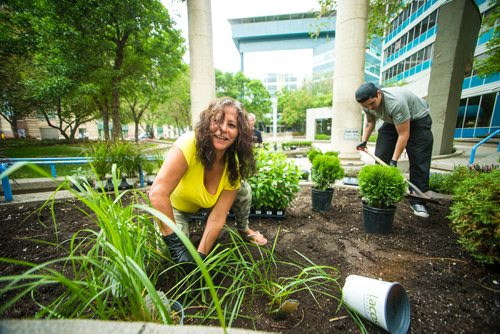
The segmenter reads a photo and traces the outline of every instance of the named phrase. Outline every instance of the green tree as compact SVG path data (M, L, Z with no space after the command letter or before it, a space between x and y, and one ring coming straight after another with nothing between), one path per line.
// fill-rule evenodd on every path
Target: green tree
M216 69L216 94L218 97L223 96L228 96L238 100L243 103L247 111L254 113L258 119L265 119L266 115L272 111L272 107L271 96L262 83L258 80L251 79L245 76L241 71L234 74L229 72L224 73Z
M498 22L500 18L500 0L490 0L489 4L492 8L483 19L481 30L483 34L487 33L491 33L491 37L486 44L488 50L485 58L475 58L474 68L479 76L483 77L495 74L500 72L500 25Z
M278 112L281 116L280 120L282 124L295 129L298 131L301 125L305 124L306 112L307 108L311 107L313 98L312 94L304 87L298 90L291 91L284 89L277 94L278 100Z
M298 90L291 91L284 89L278 95L278 111L281 115L281 122L290 128L292 128L297 131L303 131L305 126L306 112L307 108L315 108L328 106L332 106L332 81L327 79L319 82L307 82Z
M23 79L29 73L31 57L34 47L34 31L26 18L17 14L25 8L26 2L22 1L12 1L8 4L0 5L0 110L0 114L10 125L12 134L17 137L17 126L18 120L25 118L32 114L36 102L32 97L27 94Z
M0 6L2 40L8 42L11 50L20 49L19 45L33 46L26 63L31 67L17 74L23 84L17 87L4 85L10 88L10 95L22 90L37 101L37 111L45 117L49 125L58 129L65 135L73 136L78 126L94 117L96 110L100 112L104 125L105 138L109 138L109 119L113 120L112 139L121 137L120 95L127 89L137 89L144 93L146 87L159 87L161 82L173 80L182 65L182 57L184 53L183 42L180 32L172 28L173 24L166 9L159 0L111 0L107 1L65 0L10 0L11 7ZM14 107L12 103L2 103L12 119ZM16 100L2 92L2 99ZM32 36L28 41L22 40L23 36ZM7 59L15 59L1 57L3 65ZM16 77L10 73L2 76ZM15 65L3 68L15 69ZM15 43L17 38L24 43Z
M145 116L148 124L167 124L173 126L177 135L181 135L181 130L188 128L191 124L190 101L190 75L189 70L187 66L175 81L170 83L170 87L167 91L166 99L159 105L157 111L153 113L146 113Z
M123 94L130 114L135 125L135 140L138 141L139 127L141 120L147 111L153 113L157 111L159 105L167 100L170 95L169 91L174 88L180 75L184 72L186 67L182 62L182 55L185 50L176 43L165 43L165 40L160 39L153 35L148 37L150 41L145 41L146 48L136 52L136 50L131 50L125 67L130 69L130 74L124 81L122 87ZM151 123L147 128L147 132L153 131Z
M182 46L183 40L179 31L173 28L173 23L166 9L159 0L113 0L92 2L85 0L48 0L53 2L59 19L67 25L75 28L81 45L86 45L86 59L92 59L97 66L93 74L100 84L101 93L97 98L101 107L110 106L110 116L113 124L112 138L117 139L121 137L120 97L125 80L132 76L140 77L134 72L143 70L142 63L157 62L157 66L179 66L184 50ZM105 91L110 88L110 95ZM160 57L163 52L165 57ZM100 110L108 110L106 107Z
M32 35L28 64L20 77L24 89L24 93L37 103L30 106L30 112L36 110L47 122L50 127L55 128L66 138L74 138L77 130L80 125L93 119L95 110L89 95L94 87L89 83L87 74L90 70L89 63L82 61L74 61L79 57L82 46L78 42L73 40L76 30L59 20L50 2L35 0L24 2L25 6L19 6L15 0L11 2L16 24L10 27L10 31L15 31L21 29L28 29Z

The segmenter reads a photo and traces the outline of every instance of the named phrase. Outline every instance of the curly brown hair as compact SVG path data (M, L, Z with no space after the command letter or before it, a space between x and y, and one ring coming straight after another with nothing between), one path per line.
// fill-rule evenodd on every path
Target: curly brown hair
M210 125L213 118L219 113L225 113L225 107L233 107L238 111L237 118L238 135L235 141L225 153L225 158L228 164L229 178L230 183L234 186L239 179L245 179L254 173L256 165L253 147L253 135L248 123L245 110L243 106L240 102L229 97L224 97L213 100L209 105L201 114L195 129L197 157L206 168L211 169L215 160L215 150L212 143L212 134L210 130Z

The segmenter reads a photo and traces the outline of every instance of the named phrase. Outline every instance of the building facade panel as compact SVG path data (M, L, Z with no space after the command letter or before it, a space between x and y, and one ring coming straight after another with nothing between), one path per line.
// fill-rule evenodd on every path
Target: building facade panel
M406 6L393 20L384 41L381 80L382 86L388 86L396 84L403 84L423 97L427 97L427 90L433 55L433 47L439 27L439 7L446 1L436 0L420 1L407 1ZM472 138L486 136L500 127L500 115L498 110L500 103L497 103L500 87L500 73L486 77L478 77L473 68L465 75L462 87L462 92L455 133L455 138ZM480 32L474 56L479 57L485 57L487 50L486 43L491 39L493 29ZM480 1L476 0L479 10L483 15L491 9L489 1L485 0Z

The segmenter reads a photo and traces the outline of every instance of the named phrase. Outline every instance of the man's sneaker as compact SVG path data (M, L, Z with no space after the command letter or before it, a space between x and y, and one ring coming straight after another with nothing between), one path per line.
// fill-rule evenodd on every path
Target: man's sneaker
M417 203L414 203L410 205L413 210L414 214L421 217L426 218L430 217L429 216L425 206L421 204Z

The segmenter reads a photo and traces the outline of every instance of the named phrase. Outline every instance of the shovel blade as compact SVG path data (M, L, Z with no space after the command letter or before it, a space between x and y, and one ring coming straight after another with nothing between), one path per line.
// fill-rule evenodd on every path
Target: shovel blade
M442 204L437 200L432 198L419 196L415 194L410 194L410 193L405 196L410 200L413 200L430 203L437 204Z

